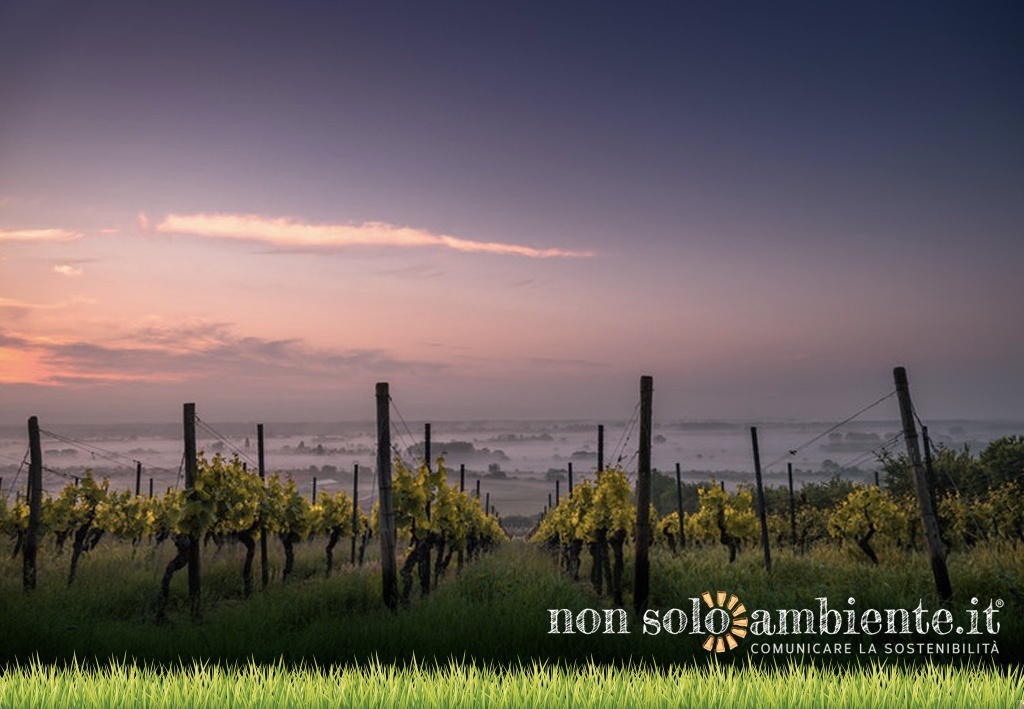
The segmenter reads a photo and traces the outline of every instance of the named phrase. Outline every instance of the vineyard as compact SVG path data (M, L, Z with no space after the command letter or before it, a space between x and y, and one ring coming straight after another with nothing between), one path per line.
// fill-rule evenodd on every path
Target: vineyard
M491 505L439 456L406 460L385 436L379 450L372 500L342 491L303 494L293 477L264 470L262 455L254 468L240 454L187 453L182 484L155 495L116 488L87 469L55 491L32 490L36 477L0 498L0 624L5 662L67 663L82 658L102 669L115 657L172 665L186 658L236 665L328 663L442 667L452 661L511 667L526 660L563 667L649 663L652 668L683 663L775 667L781 658L767 654L724 651L703 637L640 634L640 619L645 609L686 608L692 598L727 590L751 608L801 608L822 597L859 608L965 607L979 598L1000 600L998 653L982 658L946 654L937 661L1017 668L1024 653L1024 495L1024 436L1003 436L978 453L927 444L927 490L952 591L947 602L933 579L935 569L912 455L880 450L875 485L842 477L781 488L708 479L694 483L644 468L643 456L632 470L618 461L556 479L550 505L510 533ZM550 609L622 609L633 633L550 632ZM802 654L788 661L822 666L857 665L862 659ZM931 664L928 652L878 658L899 665ZM906 643L905 634L860 635L856 639ZM943 636L931 631L922 641L942 642Z
M341 539L351 538L361 564L368 542L379 528L379 503L366 515L346 492L321 493L314 504L299 492L294 481L275 474L263 481L237 458L197 456L197 474L193 487L153 497L109 490L109 480L96 481L88 472L83 479L66 485L56 496L44 495L41 501L41 529L44 539L51 539L57 557L72 542L66 585L72 586L81 558L105 538L137 548L141 544L171 544L177 552L166 567L160 587L160 617L164 613L174 573L187 566L187 555L194 539L216 548L239 543L246 549L240 575L244 597L252 594L254 561L257 543L264 536L279 540L286 558L280 578L284 583L293 571L296 544L322 542L326 577L334 570L334 551ZM447 484L447 473L442 458L432 468L423 463L413 469L397 458L394 467L394 508L398 538L409 550L402 570L404 599L409 600L415 572L425 593L441 579L453 558L473 560L505 537L494 515L485 515L478 499ZM13 557L23 551L28 533L31 504L20 498L12 505L0 504L0 532L14 540ZM431 555L436 556L431 576Z
M817 548L847 549L867 563L881 564L876 548L895 555L923 550L923 534L917 503L910 495L835 478L827 484L810 484L800 494L801 502L792 517L782 490L768 490L767 526L772 547L806 554ZM623 470L610 467L579 486L543 517L531 540L551 551L574 577L578 577L584 548L590 555L591 580L600 594L604 583L621 605L621 578L608 571L609 548L616 568L621 568L624 543L635 538L635 504L631 487ZM654 542L674 552L689 545L699 548L720 545L728 551L728 561L735 562L739 550L759 545L760 529L753 487L741 484L729 491L712 479L707 483L688 486L696 498L693 511L684 511L682 528L678 510L659 516L653 506L650 513L655 522ZM983 554L986 543L1003 547L1024 543L1024 492L1018 480L1011 480L969 496L956 492L945 492L938 500L938 519L948 552ZM994 446L1015 445L1024 459L1024 439L1010 438L997 441ZM895 458L890 462L896 479L906 459ZM944 450L939 465L949 452Z

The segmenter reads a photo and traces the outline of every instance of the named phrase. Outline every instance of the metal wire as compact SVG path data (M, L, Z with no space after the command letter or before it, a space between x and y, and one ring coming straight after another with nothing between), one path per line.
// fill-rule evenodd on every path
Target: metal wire
M798 453L819 440L862 415L897 394L895 388L894 390L820 433L809 440L784 454L763 467L765 472L787 458L796 456Z

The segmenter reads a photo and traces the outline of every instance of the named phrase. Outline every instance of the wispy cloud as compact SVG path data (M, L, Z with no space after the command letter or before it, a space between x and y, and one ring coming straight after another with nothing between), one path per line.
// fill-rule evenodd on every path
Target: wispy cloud
M605 363L597 361L573 358L533 357L528 360L532 365L539 367L545 367L566 368L574 370L582 368L592 369L595 368L604 368L609 366Z
M96 342L0 332L0 361L4 364L0 382L58 386L74 383L106 384L120 382L171 382L218 379L236 380L287 381L299 386L322 386L323 381L343 378L359 372L383 375L399 372L427 372L441 370L446 366L437 362L404 360L378 349L331 350L313 347L301 339L271 339L237 335L227 324L196 322L171 326L151 325L124 332L112 339Z
M34 303L12 298L0 297L0 309L31 310L41 310L58 309L66 307L67 303L63 302L46 304L42 303Z
M217 239L253 241L270 244L277 247L335 249L357 246L420 247L443 247L458 251L522 256L533 258L576 258L593 256L592 252L552 248L538 248L526 245L472 240L384 222L365 222L357 224L313 224L286 218L270 218L258 215L222 214L170 214L152 228L158 233L191 235ZM144 230L149 227L149 220L141 213L137 221Z
M444 270L426 266L415 265L403 268L382 270L381 275L393 276L415 280L431 280L441 278L447 275Z
M65 229L55 228L9 229L0 228L0 242L59 242L76 240L84 236L82 232Z
M68 264L57 264L52 267L54 272L67 277L75 277L83 275L84 270L80 267Z

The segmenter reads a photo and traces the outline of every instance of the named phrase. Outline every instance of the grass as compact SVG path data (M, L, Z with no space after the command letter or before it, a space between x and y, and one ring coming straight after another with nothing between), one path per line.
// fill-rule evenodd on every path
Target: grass
M221 663L349 664L469 661L510 666L529 662L623 664L643 662L664 666L680 663L706 664L708 657L697 634L642 636L640 620L631 617L631 635L550 635L548 609L607 608L611 601L592 592L588 583L572 583L541 550L515 542L450 576L426 599L417 598L395 615L382 609L379 567L372 562L359 572L347 564L326 580L321 543L300 545L293 578L282 584L279 571L271 574L271 586L242 599L240 548L208 549L203 552L203 617L196 622L189 618L185 571L174 579L168 624L156 623L155 606L160 575L172 551L169 546L138 548L110 541L83 558L74 587L65 587L67 553L57 558L49 546L42 555L38 589L29 595L20 588L20 559L13 560L0 549L0 662L24 663L36 658L45 663L108 662L114 657L169 666L195 659ZM837 548L822 548L805 555L776 551L772 574L766 574L760 556L750 550L728 565L723 548L689 549L677 556L657 547L652 554L651 608L687 607L688 600L706 590L725 590L738 595L749 608L814 608L817 596L827 596L834 607L842 607L847 597L856 596L858 608L939 608L925 555L904 553L875 568ZM1024 587L1024 548L1013 546L999 550L1000 565L983 555L949 557L957 607L964 608L969 597L1004 598L996 663L1011 664L1024 657L1024 609L1008 590L1010 581ZM742 666L753 653L733 652L721 661ZM275 569L280 569L279 549L272 547ZM927 658L907 656L901 662L921 662ZM631 559L627 558L626 580L632 579ZM951 663L975 660L952 656ZM626 605L632 601L628 583Z
M169 670L119 662L101 668L57 667L35 663L7 670L0 677L0 705L7 709L164 709L230 707L235 709L379 707L386 708L556 707L595 708L722 707L872 709L903 707L941 707L945 709L1003 709L1017 706L1024 695L1024 677L1019 670L1004 673L976 668L871 666L866 668L828 669L791 665L780 668L681 666L658 670L641 666L618 667L589 664L574 667L537 663L508 668L483 668L455 661L441 665L397 667L372 661L359 666L300 666L247 664L234 668L215 665L185 664Z
M938 665L923 657L807 661L804 656L758 658L746 652L707 654L696 635L642 636L635 618L631 635L549 635L548 608L608 608L609 601L563 575L547 554L527 545L511 543L447 579L426 599L416 598L396 615L382 609L379 566L371 561L361 572L346 564L326 580L321 543L299 545L294 576L282 584L280 550L274 545L270 587L241 598L241 549L203 550L203 618L190 620L184 571L174 580L169 624L155 623L155 594L171 550L106 542L83 559L74 588L66 588L67 553L57 557L49 546L42 552L38 588L28 595L20 588L20 562L0 549L0 708L203 707L518 707L851 707L1018 707L1024 698L1022 609L1008 588L1024 584L1024 549L1016 545L998 549L998 555L952 555L949 563L958 605L971 594L1006 598L998 664L956 657ZM689 549L675 556L658 547L652 554L651 607L672 608L705 590L729 590L753 608L808 607L821 594L839 603L854 594L860 607L937 606L926 556L892 551L876 569L840 548L824 547L805 555L775 552L772 575L767 575L760 555L748 550L732 565L720 548Z
M776 608L804 607L816 597L827 596L840 604L853 595L861 608L887 608L910 603L911 609L922 599L926 606L939 607L929 560L925 553L886 549L882 555L882 564L877 567L865 562L861 552L830 545L820 545L805 555L777 549L772 552L772 573L767 574L759 548L740 554L735 563L729 565L725 548L690 548L675 556L658 547L652 554L652 600L665 605L676 603L703 590L727 589L755 607ZM978 548L972 553L955 552L949 555L947 562L954 592L953 606L964 606L975 596L985 599L1002 597L1006 602L1017 602L1013 592L1024 589L1024 545L1003 544L991 550Z

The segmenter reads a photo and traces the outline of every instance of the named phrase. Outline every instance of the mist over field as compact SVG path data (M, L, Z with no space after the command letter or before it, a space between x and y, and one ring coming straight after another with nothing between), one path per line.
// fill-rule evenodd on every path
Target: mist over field
M827 480L837 474L856 481L873 482L880 451L903 452L899 421L854 421L827 433L836 422L784 422L674 421L656 422L653 430L652 467L673 477L678 462L685 482L704 482L713 477L730 487L755 481L749 426L757 424L762 467L767 485L786 485L787 464L793 464L796 483ZM598 424L604 425L604 466L620 465L629 473L636 472L637 434L635 422L619 421L444 421L431 423L431 460L444 457L452 484L458 484L459 466L465 466L467 489L473 490L477 480L503 514L538 514L554 493L556 477L565 491L570 462L577 481L593 477L598 457ZM44 487L53 491L90 469L96 477L110 476L114 489L134 489L136 461L143 463L142 492L147 493L150 477L157 493L181 484L182 433L180 424L49 424L43 420ZM264 423L267 472L280 471L295 478L305 495L311 494L314 476L319 491L352 490L354 465L360 467L360 499L367 509L375 498L376 431L373 421L338 423ZM1020 422L934 421L928 430L935 444L958 450L966 445L976 454L992 439L1024 431ZM207 455L239 455L253 471L257 466L256 424L236 423L201 424L196 445ZM15 479L24 484L24 470L17 476L28 442L20 427L4 426L0 428L0 477L8 494ZM392 420L392 451L410 463L423 457L424 422Z

